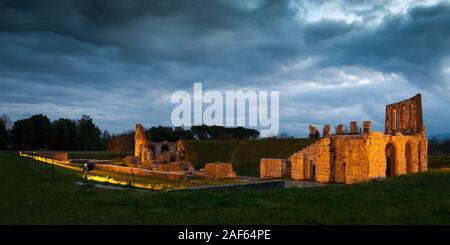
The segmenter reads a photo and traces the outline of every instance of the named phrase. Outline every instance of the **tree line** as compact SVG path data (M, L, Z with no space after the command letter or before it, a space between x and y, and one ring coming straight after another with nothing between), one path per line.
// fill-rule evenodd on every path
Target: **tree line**
M130 130L123 133L112 135L106 130L102 130L97 126L89 115L83 115L80 119L76 120L62 118L52 121L46 116L42 114L34 115L28 118L18 120L12 123L8 116L4 114L0 116L0 150L105 150L132 151L134 148L134 131ZM240 127L234 128L228 128L220 126L210 126L202 125L200 126L194 126L188 129L177 127L156 126L146 129L147 137L152 141L158 142L165 141L174 142L183 139L189 140L200 139L254 139L260 136L257 130Z
M429 154L436 155L450 155L450 138L447 138L443 140L439 140L436 138L431 138L428 143L429 149Z
M84 115L78 120L62 118L52 121L46 116L42 114L37 114L25 119L21 119L16 121L12 124L10 120L6 115L2 115L0 119L0 150L9 150L13 149L18 150L104 150L106 144L110 137L108 131L101 131L90 116Z
M220 126L212 126L203 125L199 126L193 126L189 129L185 129L180 127L175 127L155 126L145 130L147 138L154 142L160 142L164 141L175 142L179 140L201 140L224 139L255 139L259 137L259 131L253 129L249 129L241 127L233 128L228 128ZM111 137L107 144L106 149L112 151L132 151L134 148L134 131L129 131L121 134L111 136Z

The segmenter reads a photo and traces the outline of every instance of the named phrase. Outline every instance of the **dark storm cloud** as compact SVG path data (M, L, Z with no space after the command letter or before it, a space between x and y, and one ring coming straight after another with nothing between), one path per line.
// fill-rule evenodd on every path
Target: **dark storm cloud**
M335 42L329 51L330 55L324 63L327 65L340 65L357 64L367 66L387 73L396 72L400 73L409 79L410 82L420 86L429 86L439 83L444 83L442 76L442 59L450 56L450 5L447 3L443 3L430 7L417 7L412 9L405 15L386 16L380 26L374 30L363 30L357 33L353 33Z
M290 14L286 2L265 2L256 10L250 11L219 1L93 1L86 2L78 1L33 1L20 4L16 1L8 1L1 4L0 30L6 33L1 40L11 45L2 49L2 56L9 61L4 64L9 70L22 72L53 73L47 70L51 67L62 75L67 75L66 81L74 80L75 74L93 79L112 81L109 76L117 76L112 71L102 71L101 67L110 65L111 61L133 66L136 77L143 73L141 69L149 70L156 77L166 77L169 81L180 74L172 74L175 68L202 66L214 69L230 69L235 73L254 73L269 72L273 67L268 60L276 62L298 54L299 48L292 34L296 28L289 29ZM186 79L190 83L193 78L204 79L202 74ZM235 60L248 60L248 64L242 63L238 64ZM98 70L88 69L95 66ZM271 36L266 36L269 29Z
M208 89L245 88L278 89L285 93L282 99L281 126L295 134L291 126L311 122L325 123L324 115L335 117L347 113L349 117L369 117L381 126L382 114L374 107L416 92L415 87L441 91L433 105L439 108L446 106L444 97L449 90L448 75L443 71L450 68L449 50L450 5L445 3L422 6L413 5L404 11L393 12L390 1L271 1L267 0L135 1L51 1L0 1L0 112L5 111L15 119L35 113L44 112L55 118L61 116L74 118L84 113L92 114L102 126L116 132L130 128L137 120L149 124L169 123L171 109L170 94L178 89L192 89L193 82L203 81ZM389 83L412 86L397 97L387 96L385 88L379 89L376 85ZM314 107L315 114L299 108L302 104ZM324 12L319 9L328 4L332 4ZM300 110L303 121L295 114ZM391 85L395 91L401 85ZM333 105L339 113L333 114Z

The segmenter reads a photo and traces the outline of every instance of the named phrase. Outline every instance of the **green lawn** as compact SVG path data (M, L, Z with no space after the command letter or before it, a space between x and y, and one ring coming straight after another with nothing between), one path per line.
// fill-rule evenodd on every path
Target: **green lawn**
M98 189L91 186L80 186L73 183L80 180L79 173L69 170L56 167L54 180L48 175L41 175L32 165L33 160L26 158L20 158L13 153L0 153L0 224L7 224L450 224L450 168L433 169L426 173L407 175L380 181L375 181L352 185L332 185L323 187L303 189L236 190L195 191L189 192L166 192ZM450 158L444 161L441 165L450 166ZM430 156L430 161L436 160ZM429 166L435 166L432 161Z
M234 170L240 175L259 176L259 162L261 158L285 158L309 145L318 139L262 139L260 140L192 140L186 141L186 146L195 156L196 161L192 165L197 169L202 168L205 163L217 161L232 162Z

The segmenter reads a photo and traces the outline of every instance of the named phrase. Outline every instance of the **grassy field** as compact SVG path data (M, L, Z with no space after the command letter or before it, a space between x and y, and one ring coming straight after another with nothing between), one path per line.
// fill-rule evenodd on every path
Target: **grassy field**
M444 156L446 155L439 156L435 156L431 155L430 157L429 155L429 162L428 167L432 169L446 168L450 168L450 156Z
M286 158L317 140L313 139L262 139L260 140L198 140L186 141L186 146L195 156L196 162L193 164L196 169L202 168L205 163L217 161L229 162L233 162L233 169L240 175L259 176L259 163L260 159L265 157L270 158Z
M430 166L442 166L447 168L433 169L426 173L407 175L389 179L351 185L331 185L323 187L304 189L238 190L194 191L190 192L166 192L98 189L91 186L79 186L73 182L81 180L78 172L55 167L55 179L48 175L43 175L33 168L32 159L20 158L13 153L0 153L0 224L450 224L450 158L438 158L430 157ZM434 164L437 158L440 164Z
M111 151L69 151L68 154L69 159L89 159L108 160L112 160L124 158L126 156L135 154L133 152L129 152Z

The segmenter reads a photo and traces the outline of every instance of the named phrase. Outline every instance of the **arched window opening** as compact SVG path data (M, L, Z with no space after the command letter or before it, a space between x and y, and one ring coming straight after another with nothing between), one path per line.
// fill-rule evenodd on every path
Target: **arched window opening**
M395 163L396 165L395 156L395 148L393 144L391 143L390 143L386 146L385 150L386 160L386 177L396 176L395 175L395 167L396 169Z
M406 166L406 172L408 173L412 173L412 152L410 143L408 142L405 146L405 150Z

